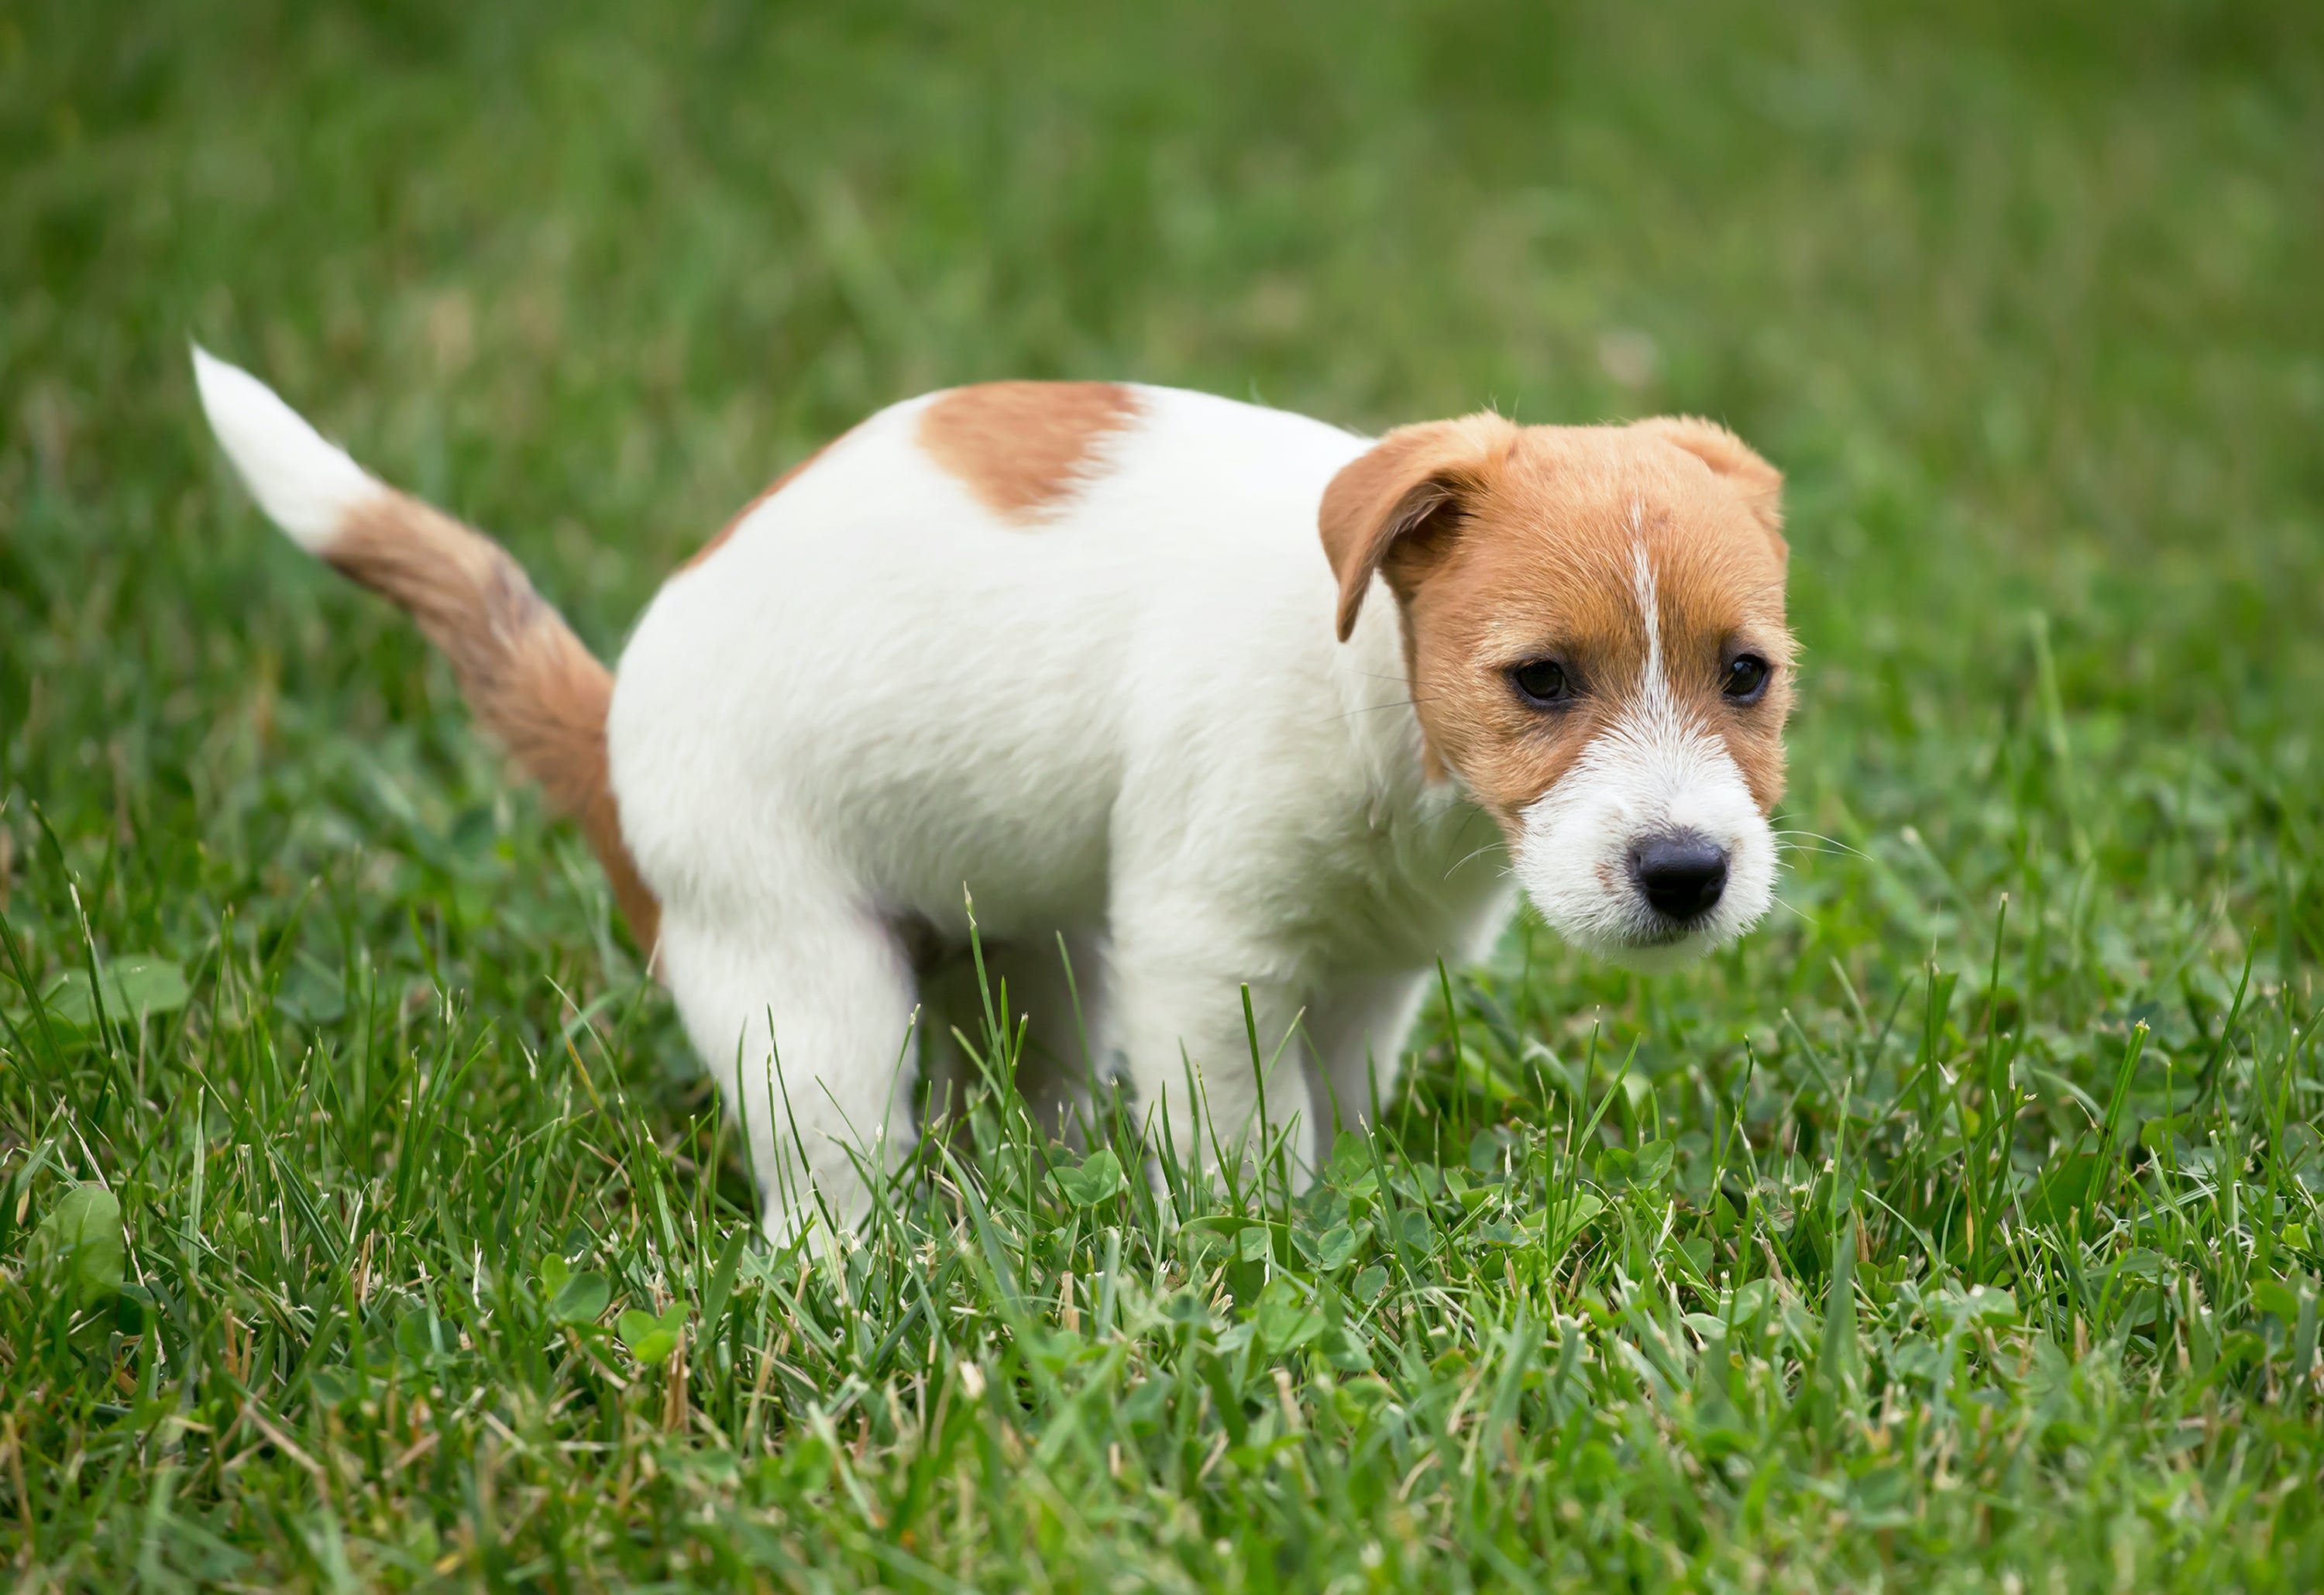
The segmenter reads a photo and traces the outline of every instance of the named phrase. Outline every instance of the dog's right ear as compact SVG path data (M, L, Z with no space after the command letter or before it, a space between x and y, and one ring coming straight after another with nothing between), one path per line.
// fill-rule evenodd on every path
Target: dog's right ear
M1388 570L1394 580L1394 563L1456 529L1474 501L1499 473L1519 429L1489 411L1454 419L1397 428L1338 473L1323 493L1319 517L1320 536L1339 585L1336 627L1340 641L1349 640L1375 573Z

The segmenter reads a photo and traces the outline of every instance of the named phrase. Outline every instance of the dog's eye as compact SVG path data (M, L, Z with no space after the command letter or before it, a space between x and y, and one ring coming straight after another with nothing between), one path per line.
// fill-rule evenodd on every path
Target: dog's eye
M1739 656L1729 664L1722 687L1723 695L1731 701L1745 703L1753 702L1762 696L1772 675L1772 668L1766 659L1755 655L1746 654Z
M1566 671L1558 661L1544 659L1526 662L1509 670L1509 678L1520 694L1535 707L1560 705L1571 700L1572 689Z

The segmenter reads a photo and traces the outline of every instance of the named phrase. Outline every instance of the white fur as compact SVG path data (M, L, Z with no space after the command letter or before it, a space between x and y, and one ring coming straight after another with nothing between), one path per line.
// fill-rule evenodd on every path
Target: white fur
M1764 915L1772 899L1775 856L1773 834L1733 758L1720 737L1682 715L1666 676L1655 579L1645 545L1633 544L1633 586L1649 644L1644 673L1632 700L1554 786L1526 810L1514 867L1528 896L1563 936L1589 951L1637 967L1667 968L1738 937ZM1728 883L1714 910L1683 935L1673 936L1629 880L1629 852L1637 842L1662 832L1697 832L1728 853Z
M1259 1095L1240 988L1248 982L1262 1053L1272 1059L1304 1010L1308 1019L1265 1083L1268 1120L1296 1125L1300 1158L1338 1112L1352 1123L1392 1087L1395 1059L1438 956L1471 957L1491 943L1511 903L1497 827L1449 784L1425 781L1394 603L1374 602L1345 648L1333 639L1333 579L1314 530L1323 485L1368 443L1322 423L1202 395L1145 388L1140 417L1109 447L1107 468L1057 512L1030 527L998 519L917 447L920 400L873 417L753 512L716 555L671 580L644 614L621 662L608 730L612 773L632 854L663 906L662 965L692 1037L747 1115L762 1183L792 1166L791 1120L825 1198L850 1215L865 1201L846 1148L883 1139L890 1159L908 1147L914 986L896 927L915 920L964 941L968 891L983 936L1047 949L1059 932L1102 948L1102 968L1074 967L1100 1072L1118 1074L1185 1157L1244 1137ZM1186 1110L1190 1067L1206 1101L1209 1134ZM779 1231L802 1217L777 1198L768 1220Z
M267 516L309 552L324 556L349 512L366 500L387 491L342 451L325 439L259 379L194 346L192 355L198 390L209 422L243 481Z

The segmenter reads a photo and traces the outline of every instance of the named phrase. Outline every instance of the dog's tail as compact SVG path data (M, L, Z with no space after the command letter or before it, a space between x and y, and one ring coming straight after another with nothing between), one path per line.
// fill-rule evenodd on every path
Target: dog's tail
M424 503L380 483L320 435L260 380L197 347L192 352L197 383L209 422L238 473L264 512L300 547L401 606L449 659L468 705L517 761L578 824L607 874L634 937L650 957L655 949L659 905L640 877L624 840L608 774L605 731L613 679L501 546Z

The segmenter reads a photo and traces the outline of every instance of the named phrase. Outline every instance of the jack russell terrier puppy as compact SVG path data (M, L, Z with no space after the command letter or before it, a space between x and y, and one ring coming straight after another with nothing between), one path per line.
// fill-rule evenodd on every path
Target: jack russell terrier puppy
M1719 425L1674 417L1624 426L1522 427L1487 412L1362 438L1315 420L1189 392L1098 383L996 383L929 394L887 408L782 475L662 585L609 674L495 542L371 477L247 373L194 351L208 419L263 511L304 549L401 605L447 655L473 710L579 825L750 1142L771 1237L798 1233L822 1203L851 1222L914 1142L915 1023L971 932L1035 954L1010 969L1010 1001L1083 1026L1094 1056L1193 1165L1252 1155L1260 1107L1302 1159L1390 1093L1400 1049L1442 956L1481 956L1511 913L1514 880L1569 942L1629 964L1667 965L1734 940L1770 905L1792 668L1778 472Z

